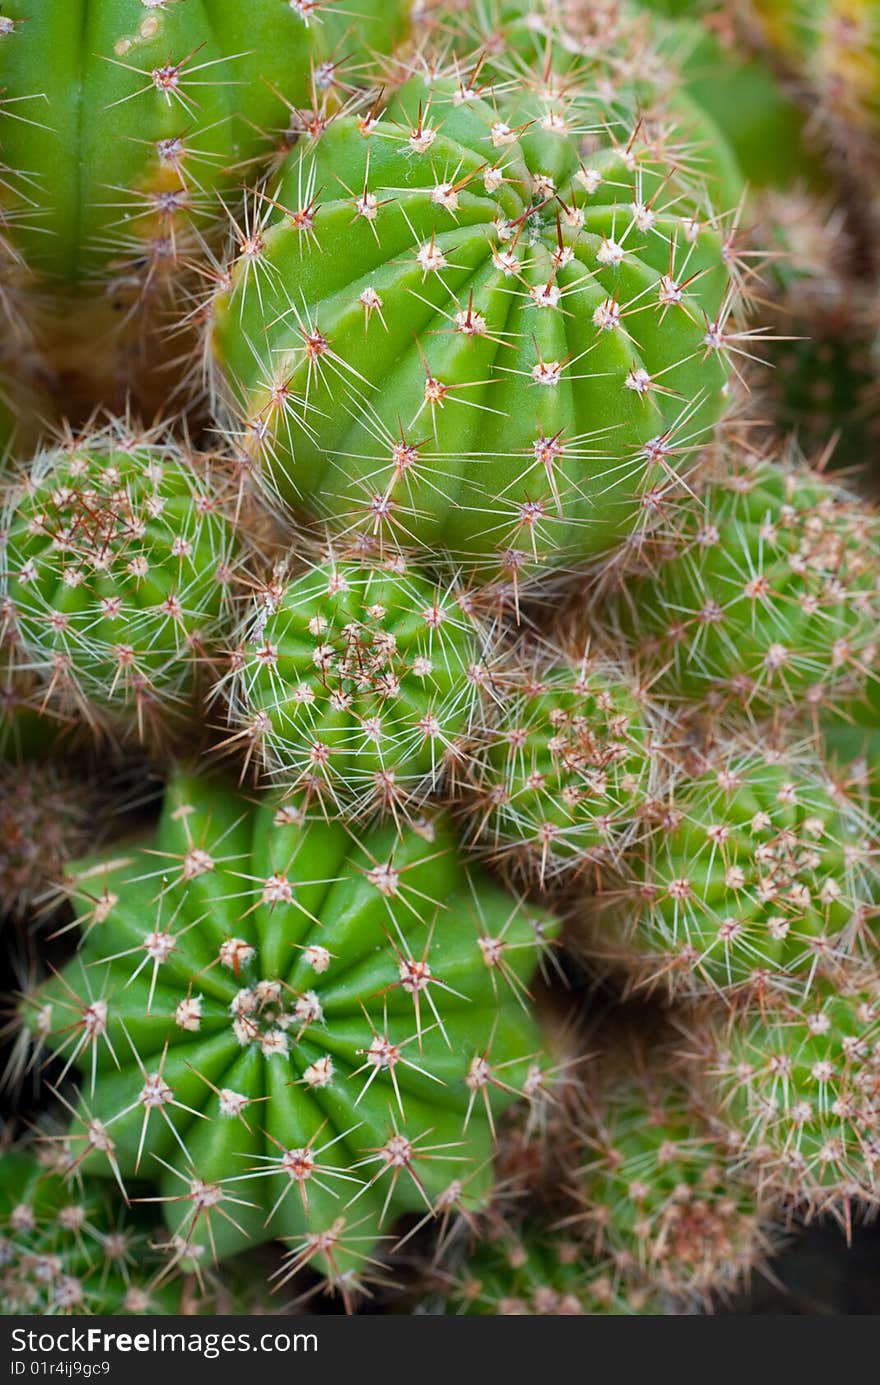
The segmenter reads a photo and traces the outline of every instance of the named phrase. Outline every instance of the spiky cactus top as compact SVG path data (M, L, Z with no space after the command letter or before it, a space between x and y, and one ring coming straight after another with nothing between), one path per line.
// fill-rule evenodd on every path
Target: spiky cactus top
M267 484L292 504L390 544L420 546L490 574L561 564L610 547L633 526L672 452L693 447L719 413L731 339L732 273L707 194L681 142L592 85L534 73L516 82L485 83L478 62L409 78L383 107L332 121L319 139L292 151L259 225L232 267L232 287L215 301L214 355L242 420L243 445L260 460Z
M697 1298L714 1291L734 1288L765 1253L767 1231L752 1180L737 1174L735 1154L727 1147L723 1130L706 1117L686 1075L678 1076L660 1064L643 1065L624 1073L620 1066L585 1126L586 1158L580 1189L582 1212L579 1223L602 1253L609 1254L623 1275L682 1298Z
M43 452L7 494L0 543L0 593L4 638L12 644L12 660L39 676L47 699L92 721L108 711L140 733L186 710L200 664L207 662L223 621L236 563L230 488L221 470L148 433L140 438L114 423L104 431Z
M733 749L694 777L683 776L656 807L656 827L637 869L639 883L596 922L595 946L623 963L643 982L691 992L752 986L804 994L816 972L849 957L860 957L872 947L872 923L880 896L873 824L858 804L837 788L810 746L801 751L779 752L762 748Z
M246 6L219 0L6 0L0 20L0 83L4 91L0 131L0 151L19 179L3 190L12 241L33 269L68 283L134 278L145 291L194 250L195 239L218 218L213 193L234 190L250 159L271 151L275 132L298 129L298 112L343 100L367 47L389 47L405 26L407 5L367 0L354 11L335 0L252 0Z
M645 678L656 695L732 709L757 721L777 707L818 713L842 680L860 676L868 691L876 680L880 532L874 513L836 485L804 467L786 466L739 450L724 453L725 474L686 504L644 552L644 575L624 583L610 610L611 626L637 650Z
M740 1143L740 1160L751 1162L771 1194L807 1211L828 1210L849 1224L853 1206L875 1206L880 1186L880 1152L878 1098L880 1091L880 1011L875 978L869 976L841 984L820 983L801 999L780 1002L760 1010L716 1016L714 1042L703 1047L706 1070L716 1085L720 1109Z
M223 1256L252 1240L291 1237L290 1273L310 1260L343 1284L366 1264L375 1241L404 1209L439 1210L461 1198L478 1203L491 1181L492 1116L540 1079L538 1031L525 1002L525 986L540 957L552 923L467 870L441 821L370 830L357 840L345 824L306 819L292 804L253 806L221 784L180 775L171 781L156 842L78 873L72 893L84 934L80 955L28 1007L45 1030L46 1005L52 1007L47 1044L83 1071L83 1089L71 1138L89 1168L124 1182L136 1175L159 1182L168 1222L186 1238Z
M230 694L232 719L243 726L244 738L256 742L276 782L288 789L302 788L331 801L395 808L438 781L448 749L468 727L479 691L479 647L474 625L462 609L454 586L440 587L417 572L331 559L286 580L271 581L255 598L244 644L236 655Z
M638 832L640 809L649 796L652 771L650 723L634 679L625 668L586 653L580 660L549 657L523 669L514 666L494 679L502 690L494 723L485 728L474 761L475 789L472 807L477 842L499 860L512 862L517 869L544 882L563 870L588 870L592 862L615 860Z

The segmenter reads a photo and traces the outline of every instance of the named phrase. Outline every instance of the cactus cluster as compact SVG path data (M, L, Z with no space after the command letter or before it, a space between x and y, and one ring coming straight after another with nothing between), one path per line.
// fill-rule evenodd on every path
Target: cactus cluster
M873 496L879 396L875 16L862 0L705 0L439 0L346 6L337 0L4 0L0 22L0 895L5 960L2 1083L14 1111L0 1148L0 1313L296 1313L326 1294L345 1310L505 1316L695 1314L735 1299L803 1220L829 1214L851 1235L879 1201L880 526Z

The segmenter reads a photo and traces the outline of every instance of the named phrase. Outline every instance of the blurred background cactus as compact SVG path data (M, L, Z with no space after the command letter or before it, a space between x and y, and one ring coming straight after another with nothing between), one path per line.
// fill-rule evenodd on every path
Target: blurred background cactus
M880 370L878 37L875 7L856 0L432 0L430 4L185 0L3 0L0 24L0 918L2 929L0 1311L11 1314L353 1312L509 1316L878 1311L880 1244L872 1222L880 1194L878 797L880 793Z

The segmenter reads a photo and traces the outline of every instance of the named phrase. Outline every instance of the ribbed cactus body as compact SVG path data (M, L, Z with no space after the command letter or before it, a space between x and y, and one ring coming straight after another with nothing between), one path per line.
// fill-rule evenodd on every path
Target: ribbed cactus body
M538 1031L521 998L553 927L548 917L518 904L487 879L468 871L442 822L374 828L356 837L346 824L304 819L292 803L254 805L219 784L178 775L169 788L157 838L142 849L97 863L74 878L73 897L84 935L80 955L32 1001L36 1016L52 1006L48 1044L82 1070L82 1097L71 1137L94 1172L157 1180L171 1229L223 1256L254 1240L289 1238L291 1271L311 1260L340 1284L366 1269L374 1243L404 1210L441 1210L445 1199L466 1196L477 1205L491 1182L492 1117L518 1096L540 1068Z
M461 74L411 78L381 111L334 121L317 141L293 150L273 192L276 205L260 237L232 265L232 288L215 302L214 354L243 422L244 444L259 460L268 484L291 504L392 544L420 546L490 574L563 564L610 547L637 522L643 498L662 474L669 429L688 450L718 416L726 377L731 281L706 195L674 139L574 81L570 89L551 76L485 88Z
M226 611L236 562L231 487L221 471L164 441L141 440L114 425L101 433L40 454L7 496L0 559L4 637L11 643L13 663L38 676L48 700L65 712L94 719L107 711L142 734L153 721L185 714L200 665L208 662Z
M844 491L814 472L746 457L730 457L731 469L695 500L687 501L645 556L644 574L623 586L612 607L611 619L620 635L632 642L655 695L734 710L756 720L778 708L816 711L833 698L835 687L857 675L870 686L875 680L878 587L877 568L878 532L874 515Z
M8 0L0 27L0 80L5 92L0 144L6 163L22 174L7 200L12 242L33 270L68 285L133 276L145 287L168 272L170 260L193 253L193 238L218 218L217 192L229 195L247 174L247 161L272 150L272 137L287 129L293 111L340 98L358 65L360 45L387 47L404 26L405 6L368 0L353 11L331 0L299 5L263 0L243 6L223 0L38 0Z
M330 560L272 586L255 597L230 688L231 714L257 744L275 782L287 789L303 789L350 806L393 806L420 795L439 781L449 749L468 728L476 703L479 648L476 630L459 603L454 586L441 587L414 570L392 571L367 563Z

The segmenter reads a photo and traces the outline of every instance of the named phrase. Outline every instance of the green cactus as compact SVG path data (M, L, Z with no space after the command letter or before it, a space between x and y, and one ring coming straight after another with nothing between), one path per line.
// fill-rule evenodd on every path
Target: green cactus
M863 983L858 978L845 982L820 982L801 1000L783 1000L760 1010L715 1017L714 1028L700 1037L707 1072L716 1086L720 1106L740 1145L740 1158L751 1161L770 1194L803 1211L830 1211L849 1224L853 1207L875 1203L880 1155L876 1130L876 1096L878 1080L878 1003L874 974Z
M692 452L718 416L737 335L732 316L735 274L700 177L685 175L689 154L668 130L582 84L539 72L492 87L458 61L404 82L383 109L334 120L316 142L294 149L283 168L259 243L240 254L214 306L213 357L241 424L241 445L259 461L266 485L290 504L387 544L422 547L437 560L448 554L483 576L561 566L610 547L637 524L654 486L673 468L672 454Z
M202 1261L199 1247L187 1245L179 1237L170 1243L147 1195L126 1205L107 1181L80 1174L76 1156L62 1136L45 1135L32 1144L16 1146L3 1153L4 1180L0 1198L0 1314L51 1316L66 1314L141 1315L246 1314L278 1311L260 1274L265 1268L242 1257L225 1265L222 1281Z
M39 454L7 496L0 553L1 634L12 644L13 663L40 677L46 702L95 724L110 714L123 729L146 737L163 724L185 716L202 665L208 665L228 606L237 557L231 512L235 491L222 470L153 434L136 435L116 421L102 431Z
M293 575L289 581L278 575L256 595L240 649L236 653L229 692L231 718L266 762L274 781L287 790L302 789L349 806L398 808L437 785L447 753L469 726L480 684L477 633L453 585L439 586L415 571L332 558Z
M806 993L816 973L847 956L860 957L870 949L880 890L873 823L865 811L838 788L814 750L809 746L791 751L750 748L719 753L711 767L695 777L681 776L657 806L655 831L632 870L637 882L593 921L595 949L631 971L634 980L692 993L745 987Z
M678 1075L654 1061L648 1069L639 1064L627 1074L618 1070L615 1081L590 1113L583 1133L588 1153L578 1192L582 1205L578 1223L600 1253L609 1255L621 1274L681 1300L707 1300L712 1294L737 1289L749 1271L765 1257L770 1241L770 1218L749 1175L740 1173L722 1127L704 1110L687 1074Z
M233 192L250 159L272 149L272 134L298 130L297 113L344 101L367 48L388 46L406 25L406 5L368 0L354 11L333 0L288 5L281 0L255 0L245 7L219 0L183 4L162 0L5 0L0 28L0 78L5 98L0 144L8 166L27 175L19 190L4 190L11 241L33 270L59 283L88 284L96 278L135 276L146 291L152 278L166 273L166 262L184 256L217 215L216 194Z
M506 1316L527 1316L626 1315L661 1312L660 1299L635 1285L624 1284L612 1265L591 1262L576 1241L564 1240L544 1226L527 1224L523 1228L485 1237L457 1272L448 1272L452 1283L445 1297L445 1312L452 1314Z
M525 987L554 925L467 869L441 821L374 828L355 838L346 824L308 818L294 803L252 805L218 782L177 775L169 786L157 838L144 848L85 867L73 876L72 895L84 934L80 953L61 975L29 998L28 1009L66 1065L83 1070L83 1088L71 1137L89 1170L123 1181L138 1176L158 1181L168 1224L189 1243L209 1246L218 1257L273 1236L293 1241L281 1283L310 1261L346 1292L369 1265L374 1244L403 1210L437 1211L460 1196L477 1206L490 1186L494 1116L534 1082L539 1034L527 1008Z
M475 784L472 805L475 843L498 861L511 863L516 871L544 883L567 871L588 871L597 863L617 860L639 831L640 809L650 795L653 772L650 715L633 677L625 668L586 653L580 660L550 657L494 674L494 684L504 690L494 720L483 733L471 766Z
M641 573L621 584L604 618L614 633L638 651L643 676L655 695L724 709L729 706L757 721L775 709L819 711L833 700L835 686L857 673L872 684L875 679L879 535L875 514L835 484L809 469L754 457L746 451L730 451L722 457L723 474L682 507L643 552Z
M3 1152L3 1178L0 1190L0 1313L50 1316L62 1314L171 1313L179 1311L180 1288L162 1281L163 1258L150 1248L157 1226L145 1209L127 1208L103 1180L76 1177L76 1169L63 1169L64 1149L47 1142L41 1149L17 1148Z

